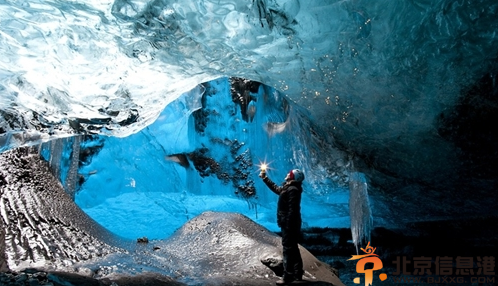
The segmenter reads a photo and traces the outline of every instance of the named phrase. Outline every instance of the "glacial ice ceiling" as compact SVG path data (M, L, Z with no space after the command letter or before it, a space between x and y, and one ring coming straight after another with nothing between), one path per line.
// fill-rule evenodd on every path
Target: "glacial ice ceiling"
M489 0L473 1L359 1L197 1L4 1L0 3L0 148L4 151L18 146L39 144L50 139L80 134L96 134L124 137L142 130L157 119L166 106L201 83L225 77L244 78L263 83L280 91L294 107L306 115L314 132L307 136L320 138L327 147L317 146L315 156L320 158L320 165L303 166L306 170L330 173L337 169L336 153L329 150L328 145L347 155L353 168L366 174L373 192L385 203L414 201L419 207L393 204L392 217L406 217L406 213L444 216L452 213L454 205L465 206L460 214L486 209L481 201L468 204L464 202L468 197L487 198L486 192L497 187L497 130L487 125L496 122L497 103L495 81L497 69L497 54L498 2ZM445 202L437 206L426 205L427 201Z

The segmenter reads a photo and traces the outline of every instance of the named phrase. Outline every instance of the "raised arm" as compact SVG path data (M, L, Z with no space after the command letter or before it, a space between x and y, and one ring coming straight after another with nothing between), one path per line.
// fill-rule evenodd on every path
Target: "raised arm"
M272 181L269 177L265 175L265 176L262 177L263 181L268 187L271 191L278 195L280 195L282 191L282 187L279 186Z

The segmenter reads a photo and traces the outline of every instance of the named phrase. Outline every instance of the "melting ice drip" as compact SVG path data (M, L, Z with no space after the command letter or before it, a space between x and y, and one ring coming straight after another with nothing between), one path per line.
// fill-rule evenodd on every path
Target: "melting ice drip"
M372 227L372 216L368 196L368 187L364 173L352 172L350 175L349 187L350 193L350 199L349 203L351 223L351 228L353 243L355 244L357 253L358 253L358 245L362 243L370 240L370 235Z

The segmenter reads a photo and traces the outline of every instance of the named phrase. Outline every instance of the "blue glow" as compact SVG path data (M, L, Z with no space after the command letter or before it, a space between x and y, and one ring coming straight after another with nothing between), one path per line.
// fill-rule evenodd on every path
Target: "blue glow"
M79 170L87 178L76 198L77 204L91 216L110 230L123 237L134 238L146 236L150 238L165 238L188 220L207 210L235 212L241 213L272 230L278 230L275 219L277 197L266 188L258 177L260 161L271 162L267 173L277 182L283 181L287 171L298 165L308 173L310 182L306 182L302 205L304 226L349 227L347 188L324 182L320 186L313 184L318 177L327 178L328 173L315 169L305 154L309 147L304 141L310 139L304 129L306 122L297 123L298 109L291 107L289 111L283 110L289 106L285 98L274 89L267 87L260 87L257 93L251 94L255 99L255 115L252 121L244 121L239 107L232 100L229 81L225 78L210 82L204 98L204 110L210 114L201 133L196 131L194 118L191 114L201 106L187 105L201 100L204 90L199 87L184 95L167 107L154 123L138 133L124 138L105 137L103 149L92 159L90 164ZM182 167L171 155L191 152L202 146L207 148L210 157L220 163L220 168L228 170L237 165L233 157L247 154L251 162L248 181L253 181L256 192L256 197L246 197L232 184L213 174L204 177L194 168L191 158L189 168ZM268 132L268 124L285 124L277 133ZM240 148L233 154L234 147Z

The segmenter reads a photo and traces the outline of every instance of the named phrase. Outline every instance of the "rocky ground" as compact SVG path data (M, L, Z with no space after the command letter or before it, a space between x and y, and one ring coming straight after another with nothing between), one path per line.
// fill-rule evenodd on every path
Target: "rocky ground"
M397 270L394 261L399 257L406 257L408 261L413 261L413 257L429 257L433 260L438 256L446 256L455 259L459 257L496 257L496 248L498 241L495 231L497 227L498 220L491 218L479 218L466 221L427 222L414 225L409 229L399 230L389 230L382 228L376 228L373 233L371 245L376 247L376 252L384 263L383 272L389 275L386 281L374 280L373 285L481 285L489 286L497 284L496 275L470 275L463 280L463 276L443 277L439 283L429 283L430 279L428 275L422 276L424 283L417 283L413 281L399 281L393 279L401 277L393 275ZM98 279L71 273L37 271L33 268L18 272L6 272L0 273L0 285L28 285L32 286L43 285L177 285L271 285L278 279L275 275L256 281L231 274L223 279L214 278L199 282L185 283L174 281L171 277L157 274L151 274ZM349 229L308 229L303 232L303 238L301 244L322 262L326 263L336 269L340 280L346 285L358 285L353 282L354 277L361 277L355 270L356 261L347 261L352 255L356 254L356 250L351 241L351 234ZM334 285L327 282L309 281L297 285ZM153 240L148 247L160 247ZM478 279L472 284L471 277ZM418 277L411 275L412 279Z
M25 286L37 286L41 285L62 286L117 286L139 286L137 285L150 286L155 285L160 286L164 285L173 286L187 285L183 283L175 281L169 277L161 275L152 274L123 277L112 279L97 279L72 273L62 272L46 272L33 269L28 269L20 272L10 272L0 273L0 285Z

